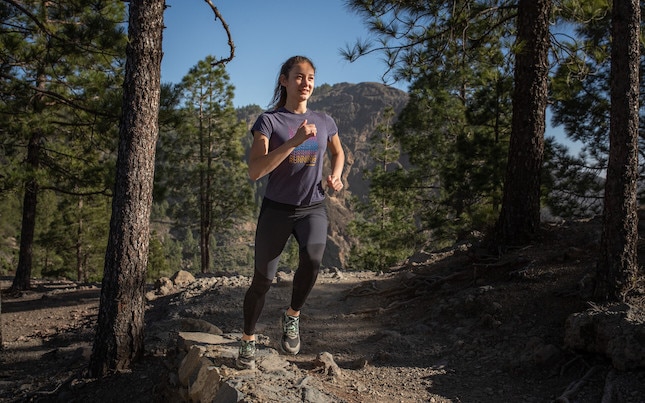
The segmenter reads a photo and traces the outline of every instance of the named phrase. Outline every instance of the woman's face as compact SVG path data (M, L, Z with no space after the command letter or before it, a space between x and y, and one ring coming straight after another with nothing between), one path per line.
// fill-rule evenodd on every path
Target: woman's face
M314 88L315 69L308 63L304 62L293 66L286 78L283 74L281 77L280 83L286 88L287 100L291 101L296 100L299 102L308 100L312 93Z

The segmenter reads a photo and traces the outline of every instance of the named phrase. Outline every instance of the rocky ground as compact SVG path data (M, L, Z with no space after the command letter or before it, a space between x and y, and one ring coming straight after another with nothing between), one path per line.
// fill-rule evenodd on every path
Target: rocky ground
M405 266L383 273L324 270L305 308L301 319L302 351L296 357L278 354L279 317L289 301L290 273L282 273L269 293L259 328L260 354L257 371L234 370L234 352L241 329L241 302L250 278L238 275L204 276L164 289L151 290L146 319L146 356L131 370L102 379L85 378L98 309L99 287L64 281L35 281L33 290L18 295L2 294L3 351L0 355L0 402L52 401L79 402L147 402L187 400L189 395L181 382L180 368L188 350L184 335L197 331L220 336L220 345L202 347L224 382L245 402L249 402L645 402L645 372L641 368L617 369L606 355L573 350L565 342L565 322L572 313L588 310L586 279L593 270L600 230L597 221L547 226L539 243L493 258L467 244L438 252L419 252ZM10 278L1 284L8 288Z

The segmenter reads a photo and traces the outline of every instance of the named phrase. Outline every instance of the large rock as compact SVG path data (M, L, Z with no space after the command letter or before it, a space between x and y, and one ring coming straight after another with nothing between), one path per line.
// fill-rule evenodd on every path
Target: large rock
M189 272L184 270L181 270L177 272L170 278L176 287L184 287L190 284L195 281L195 277Z
M216 335L197 332L179 332L178 352L185 354L178 364L176 375L177 382L166 382L166 386L170 384L176 384L176 389L168 392L168 401L227 403L248 401L245 392L249 389L247 384L251 383L255 386L252 401L304 401L315 403L326 403L336 400L317 386L318 382L297 366L290 363L285 355L280 355L275 349L260 345L256 355L257 370L236 370L233 366L237 353L239 334ZM330 353L322 353L310 366L317 367L328 375L337 378L343 374ZM257 335L263 340L267 336Z
M566 346L573 349L602 354L610 358L613 366L620 370L628 370L645 367L645 316L642 311L625 304L616 304L608 306L595 306L587 311L570 315L567 319L565 326L565 336L564 341Z

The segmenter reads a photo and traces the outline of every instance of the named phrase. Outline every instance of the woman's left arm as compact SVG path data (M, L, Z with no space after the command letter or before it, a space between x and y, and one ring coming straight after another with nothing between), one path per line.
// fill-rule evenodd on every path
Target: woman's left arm
M328 145L328 149L331 155L331 174L327 178L327 183L329 187L336 191L340 190L344 187L341 179L345 161L345 156L340 139L338 134L336 134L330 138L331 140Z

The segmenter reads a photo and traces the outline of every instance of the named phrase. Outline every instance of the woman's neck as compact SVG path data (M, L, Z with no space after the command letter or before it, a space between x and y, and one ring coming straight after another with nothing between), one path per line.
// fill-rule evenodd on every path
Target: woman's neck
M301 101L303 102L299 102L291 103L287 102L284 107L289 111L296 114L302 114L306 112L307 110L307 102L305 101Z

